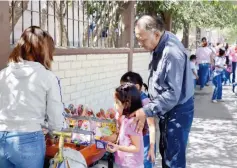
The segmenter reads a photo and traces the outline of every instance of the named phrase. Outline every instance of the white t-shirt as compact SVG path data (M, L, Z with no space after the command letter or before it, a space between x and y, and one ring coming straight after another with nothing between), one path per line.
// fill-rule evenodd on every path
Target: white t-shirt
M8 67L0 71L0 115L0 131L10 131L29 132L42 131L41 125L45 125L45 119L47 119L47 123L49 128L55 130L61 130L63 127L64 118L63 115L64 110L64 106L62 102L61 93L59 82L54 74L50 71L46 70L44 66L37 62L27 61L22 61L18 63L10 63Z
M197 63L200 64L207 63L211 63L211 58L214 58L215 57L215 53L208 47L199 47L196 52L197 59Z
M219 56L215 57L215 66L218 65L219 66L223 67L223 68L221 68L215 67L215 72L216 71L218 71L219 72L224 70L224 67L225 63L226 63L226 59L225 56L221 57L217 57Z
M197 67L194 62L190 61L192 62L190 62L192 71L194 71L197 75ZM196 79L196 77L193 73L193 79Z

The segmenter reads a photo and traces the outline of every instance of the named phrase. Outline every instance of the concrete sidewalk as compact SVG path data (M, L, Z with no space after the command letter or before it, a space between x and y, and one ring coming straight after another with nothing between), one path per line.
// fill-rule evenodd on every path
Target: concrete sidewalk
M195 117L193 123L192 130L190 136L187 157L188 164L187 168L237 168L237 98L231 90L231 86L223 86L223 99L225 102L215 104L211 102L212 91L212 87L210 86L201 91L196 91L195 106Z

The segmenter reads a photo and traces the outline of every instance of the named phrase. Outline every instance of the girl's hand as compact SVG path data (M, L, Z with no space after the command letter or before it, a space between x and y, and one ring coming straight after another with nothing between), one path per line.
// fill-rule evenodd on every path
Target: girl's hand
M148 154L148 160L150 160L153 164L155 161L155 154L154 149L150 148Z
M108 152L113 153L119 150L119 145L109 142L108 143L106 149Z

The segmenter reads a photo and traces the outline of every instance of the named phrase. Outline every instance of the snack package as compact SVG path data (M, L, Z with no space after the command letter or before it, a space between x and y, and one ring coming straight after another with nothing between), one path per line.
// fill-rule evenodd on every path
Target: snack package
M71 141L76 144L85 145L89 145L91 142L91 135L87 135L76 133L72 133Z
M95 140L97 150L98 149L106 149L106 147L108 143L106 141L100 140Z

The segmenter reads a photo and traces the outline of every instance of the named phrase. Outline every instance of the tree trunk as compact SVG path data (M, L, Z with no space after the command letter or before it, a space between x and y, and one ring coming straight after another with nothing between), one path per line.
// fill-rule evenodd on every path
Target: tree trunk
M190 26L188 22L184 20L183 23L183 37L182 42L185 48L188 48L189 46L189 30Z
M165 24L165 28L167 31L171 31L172 27L172 13L169 11L164 11L163 13L163 17Z
M56 39L56 43L58 46L67 47L69 42L68 35L66 27L64 23L64 21L67 11L67 4L66 6L67 0L62 0L64 1L50 1L49 4L52 9L54 9L54 5L55 5L56 13L56 24L58 29L57 29L58 31L55 30L57 35Z
M42 9L41 12L42 15L41 20L41 28L44 30L48 29L46 28L47 16L47 4L45 4Z
M120 31L119 47L129 47L130 35L129 28L131 23L130 22L130 17L129 19L130 13L130 12L131 11L127 10L131 2L128 2L120 12L120 23L119 21L120 25L120 29L121 33Z
M25 0L23 1L15 0L17 1L13 1L12 6L13 7L9 7L10 19L10 30L12 30L14 28L18 21L21 17L25 10L27 10L28 6L29 0Z

